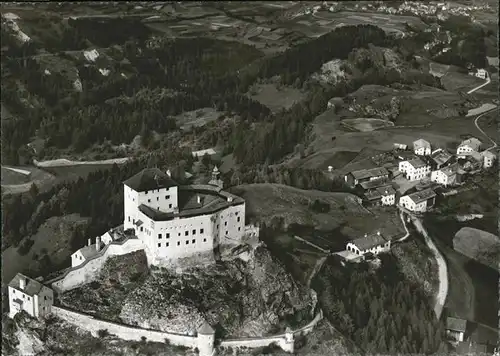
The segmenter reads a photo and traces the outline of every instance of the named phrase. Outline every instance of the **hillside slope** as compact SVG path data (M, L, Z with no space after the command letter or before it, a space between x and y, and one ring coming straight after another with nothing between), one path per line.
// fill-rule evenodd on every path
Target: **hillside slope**
M499 264L500 258L500 238L493 234L474 228L464 227L457 232L453 240L453 245L454 249L462 254L496 270L500 270Z

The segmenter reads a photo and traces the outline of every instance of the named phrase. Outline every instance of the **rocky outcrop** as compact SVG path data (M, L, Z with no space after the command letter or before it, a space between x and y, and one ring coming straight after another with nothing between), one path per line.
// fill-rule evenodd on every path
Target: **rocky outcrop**
M166 270L155 271L142 286L133 291L126 299L120 313L120 317L125 323L167 331L183 333L192 333L204 318L212 325L219 325L224 334L235 337L255 336L273 332L286 318L288 322L298 316L303 319L309 318L314 304L314 297L306 288L298 285L284 269L263 246L256 248L253 258L247 262L237 259L226 261L200 269L185 270L183 274L177 275ZM301 324L308 320L300 320Z

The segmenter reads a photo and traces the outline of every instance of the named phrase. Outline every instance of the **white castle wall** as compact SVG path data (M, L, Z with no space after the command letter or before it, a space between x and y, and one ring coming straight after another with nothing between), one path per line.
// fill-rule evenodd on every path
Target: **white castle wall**
M103 247L101 253L79 265L73 268L68 269L64 274L52 280L47 281L46 284L50 284L55 291L60 293L80 286L91 282L97 278L107 259L112 256L124 255L133 252L144 249L142 242L138 239L134 238L130 238L120 242L113 242Z
M88 315L84 314L64 308L54 306L52 309L52 314L82 329L92 333L92 335L97 337L99 330L106 330L111 334L115 335L120 338L125 340L140 341L145 336L147 341L166 343L164 339L168 339L171 344L193 348L199 347L199 351L207 349L206 345L199 345L198 337L180 334L163 332L122 325L121 324L100 320ZM200 352L200 356L210 356L210 353L202 355ZM205 342L205 338L201 337L202 342Z

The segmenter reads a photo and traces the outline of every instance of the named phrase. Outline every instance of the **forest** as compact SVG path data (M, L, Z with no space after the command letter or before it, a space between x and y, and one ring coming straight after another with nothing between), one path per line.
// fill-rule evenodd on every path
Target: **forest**
M366 352L370 354L429 354L437 351L444 337L444 326L435 316L431 301L418 286L412 284L404 278L394 257L389 254L381 254L381 266L374 271L372 266L367 263L354 264L343 266L336 260L330 257L312 283L312 287L319 292L319 302L327 318L343 333L350 338Z

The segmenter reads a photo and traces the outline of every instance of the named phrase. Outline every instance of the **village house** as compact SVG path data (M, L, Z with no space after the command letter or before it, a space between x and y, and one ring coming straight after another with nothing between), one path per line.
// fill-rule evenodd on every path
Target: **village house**
M364 195L363 204L369 206L378 206L376 205L390 206L395 204L395 200L396 192L390 184L385 186L381 186L374 189L368 190Z
M476 77L481 79L486 80L488 76L488 74L486 70L481 68L482 69L477 69L477 71L475 72L469 72L469 75L474 75Z
M461 166L464 170L469 171L476 171L480 169L482 167L484 159L482 154L478 152L473 151L466 155L460 162L461 162Z
M431 154L429 162L432 170L437 170L442 168L450 164L453 160L453 156L449 153L448 152L441 149L434 150Z
M394 149L399 150L406 150L408 146L405 144L398 143L394 143L393 145Z
M457 163L454 164L435 171L431 172L431 181L445 186L456 184L460 182L459 178L458 169L459 168Z
M379 253L386 252L390 250L391 243L391 239L385 238L380 232L376 232L378 233L368 235L366 234L361 238L356 239L346 244L346 250L356 255L362 256L368 253L372 253L374 255L378 255Z
M483 168L489 168L493 166L495 159L496 161L496 156L493 152L489 151L482 151L481 154L483 158Z
M386 168L382 167L376 167L371 169L365 169L349 172L344 178L346 183L351 187L355 187L361 183L382 178L389 178L389 173Z
M473 137L463 141L462 142L457 148L456 155L460 158L464 158L469 154L473 152L479 152L482 142L476 138Z
M421 139L419 139L413 142L413 150L416 155L422 156L426 156L431 154L431 145L428 141Z
M447 318L446 327L446 333L447 337L453 340L461 342L464 341L465 337L466 330L467 324L467 320L461 319L459 318L449 317Z
M399 201L399 205L411 211L416 212L426 212L430 208L434 206L436 194L430 187L422 191L418 191L408 195L402 196Z
M419 158L416 158L411 160L399 162L399 169L409 181L420 180L426 177L430 174L431 167L426 163Z
M27 277L18 272L8 285L9 309L9 317L12 318L19 312L24 311L33 317L38 318L42 317L51 312L51 308L53 304L54 298L52 289L33 279Z

